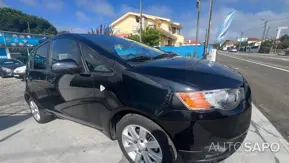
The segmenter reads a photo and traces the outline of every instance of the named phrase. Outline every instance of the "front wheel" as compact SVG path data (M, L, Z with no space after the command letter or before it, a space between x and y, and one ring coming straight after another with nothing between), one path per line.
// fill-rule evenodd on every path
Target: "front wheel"
M118 142L122 151L130 163L173 163L177 156L176 150L171 140L164 130L158 125L149 119L140 115L136 114L128 114L121 119L117 125L117 136Z
M5 78L4 74L2 73L4 72L0 72L0 76L1 78Z

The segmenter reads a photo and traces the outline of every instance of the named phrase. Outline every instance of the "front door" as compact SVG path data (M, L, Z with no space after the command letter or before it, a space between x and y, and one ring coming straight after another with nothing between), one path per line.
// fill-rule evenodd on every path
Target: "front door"
M58 38L52 42L51 64L64 59L72 59L82 68L82 72L78 74L66 74L52 73L50 70L47 75L47 80L49 84L50 104L49 109L55 113L66 118L82 123L86 123L88 120L88 108L92 107L94 99L95 94L93 84L93 79L92 75L88 73L81 58L82 58L79 46L77 41L69 38Z
M49 49L50 43L46 42L33 51L30 57L30 59L27 73L28 73L27 83L26 83L29 87L32 97L41 107L45 108L47 107L45 107L48 101L49 93L47 89L48 87L47 78L48 62L49 64L48 59Z
M102 126L102 122L107 118L105 113L112 111L112 109L119 107L121 105L116 97L118 97L114 94L118 91L117 88L118 81L120 77L114 72L112 67L113 63L109 62L107 58L101 55L94 50L82 44L82 52L85 63L91 75L93 80L95 99L94 107L89 107L87 111L88 111L88 122L95 125Z

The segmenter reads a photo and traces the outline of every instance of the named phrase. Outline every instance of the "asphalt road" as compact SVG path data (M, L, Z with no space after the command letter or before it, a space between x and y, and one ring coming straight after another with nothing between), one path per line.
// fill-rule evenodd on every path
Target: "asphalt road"
M249 83L252 89L253 95L253 102L277 129L288 142L289 138L289 57L282 57L266 55L262 55L238 53L232 53L218 52L217 58L217 62L228 66L236 69L243 74Z

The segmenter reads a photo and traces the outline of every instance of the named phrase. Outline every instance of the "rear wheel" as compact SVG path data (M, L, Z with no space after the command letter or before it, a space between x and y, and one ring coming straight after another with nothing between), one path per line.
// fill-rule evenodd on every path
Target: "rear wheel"
M117 125L117 136L118 142L122 151L128 160L132 163L173 163L177 156L175 148L171 140L164 130L159 126L155 123L149 119L140 115L134 114L128 114L121 119Z
M34 119L39 123L46 123L54 119L54 116L49 113L47 113L44 109L40 109L36 103L32 100L30 98L29 103L29 105L31 113Z

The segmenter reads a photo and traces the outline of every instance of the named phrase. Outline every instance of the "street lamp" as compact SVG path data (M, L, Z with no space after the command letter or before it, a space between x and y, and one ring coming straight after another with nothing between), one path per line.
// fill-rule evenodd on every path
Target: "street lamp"
M211 22L212 18L212 13L214 0L211 0L210 3L209 17L208 28L206 42L206 46L205 44L206 48L206 51L204 52L205 56L204 54L204 59L206 59L208 54L208 49L210 37Z
M195 49L194 53L194 57L198 56L197 55L198 47L198 41L199 27L200 12L200 7L201 3L200 0L197 0L196 4L196 8L198 8L197 20L196 35Z

